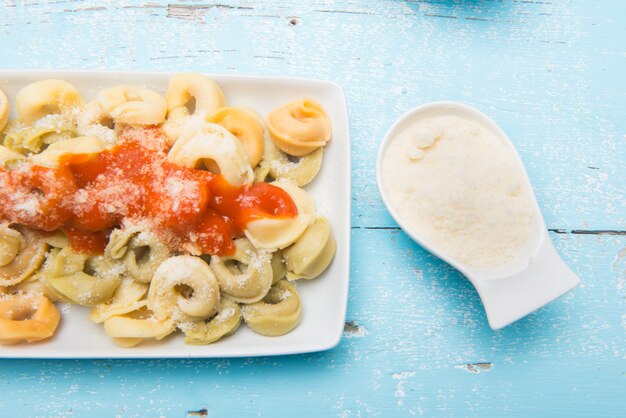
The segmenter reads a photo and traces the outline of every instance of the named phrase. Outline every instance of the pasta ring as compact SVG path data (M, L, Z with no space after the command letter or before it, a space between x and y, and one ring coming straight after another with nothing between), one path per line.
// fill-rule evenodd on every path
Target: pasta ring
M167 120L163 127L171 145L181 136L193 129L194 123L201 121L217 109L226 105L224 95L220 87L210 78L198 73L182 73L173 75L170 79L166 95L168 110ZM193 106L193 110L188 109Z
M49 264L43 271L42 280L61 300L85 306L93 306L109 301L122 281L120 275L123 271L123 264L101 256L92 256L74 252L68 247L50 255L51 260Z
M218 124L206 123L201 129L177 140L170 150L167 157L170 162L193 168L204 166L216 174L221 174L230 184L238 186L253 183L253 175L245 149L239 140L227 130Z
M93 101L86 105L80 113L76 117L77 130L81 135L88 136L95 136L106 144L111 145L115 144L115 131L114 127L115 123L110 114L103 109L99 102Z
M167 102L163 97L154 91L136 86L128 85L120 85L114 87L108 88L101 91L98 96L98 102L104 111L107 112L116 123L139 125L152 125L161 123L165 120L165 116L167 112Z
M44 260L47 247L40 235L25 228L17 227L11 228L6 224L0 224L0 269L0 286L11 286L19 283L29 277L40 267Z
M60 313L53 303L44 296L31 294L19 293L18 294L4 295L0 298L0 344L7 345L11 345L19 343L23 341L30 342L37 341L51 337L54 333L58 325L60 318Z
M0 132L3 130L6 125L8 121L9 113L9 102L7 97L4 92L0 89Z
M196 345L203 345L212 343L222 338L235 332L241 324L241 311L237 303L228 298L221 298L216 315L210 319L193 322L191 325L183 327L182 331L185 335L185 343Z
M271 183L271 184L281 188L288 193L296 205L298 210L298 215L294 218L274 219L270 218L255 220L248 223L244 232L246 236L256 248L260 248L272 250L281 249L290 245L294 242L302 235L313 219L315 209L313 200L305 190L288 181L282 180Z
M75 109L83 106L83 98L76 88L71 84L62 80L50 79L36 82L28 85L23 88L17 93L15 105L21 121L25 123L30 124L48 115L55 114L69 113Z
M73 115L68 113L50 115L39 120L34 124L26 124L20 120L14 120L9 123L5 131L4 145L13 150L22 153L38 153L48 145L60 140L72 138L76 136L75 132L76 128Z
M277 180L282 179L290 180L301 187L311 182L317 175L322 165L324 151L324 147L320 147L310 153L298 158L293 162L289 155L277 149L274 157L269 163L269 175Z
M257 165L263 156L264 152L264 146L265 128L262 119L252 111L243 108L233 107L225 107L219 109L207 117L208 122L219 124L225 128L240 140L246 151L250 165L253 169Z
M134 279L144 283L149 283L159 265L168 258L170 253L168 247L157 238L152 232L142 231L140 229L131 227L131 228L113 230L104 253L113 259L123 259L127 269Z
M161 340L170 334L175 330L175 326L172 321L155 319L154 314L144 307L140 309L123 315L111 316L104 321L104 328L107 335L112 338L115 343L123 347L132 347L140 343L145 339L153 338L157 340Z
M267 118L267 124L272 139L278 148L290 155L297 156L303 156L326 144L331 138L331 126L330 121L323 107L313 99L305 98L287 104L270 112Z
M198 257L187 255L181 255L168 258L157 269L153 277L148 293L148 302L147 307L153 312L156 319L161 321L170 318L177 324L209 317L214 314L218 306L220 298L220 289L216 278L208 265Z
M232 256L211 257L211 267L219 283L221 290L235 301L243 303L250 303L255 302L263 298L269 290L272 284L273 277L271 267L271 260L266 252L262 251L257 251L247 238L235 239L236 251Z
M336 242L331 232L328 220L322 216L318 216L299 239L291 246L283 250L283 257L288 271L287 276L287 280L308 279L313 279L322 273L330 264L335 254L336 248Z
M291 331L300 323L302 314L300 297L297 290L293 284L285 280L281 280L272 286L266 297L261 301L251 304L242 306L242 316L247 325L255 332L267 336L278 336L283 335Z

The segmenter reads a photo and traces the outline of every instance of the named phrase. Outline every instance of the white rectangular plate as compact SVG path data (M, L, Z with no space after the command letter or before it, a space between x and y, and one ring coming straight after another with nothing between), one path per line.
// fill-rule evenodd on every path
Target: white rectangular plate
M160 358L193 357L236 357L293 354L326 350L336 346L341 339L346 315L349 275L350 239L350 203L351 199L350 178L350 147L346 101L342 88L336 84L319 80L210 75L223 89L229 105L247 107L255 110L264 117L273 109L285 103L304 97L310 97L322 104L330 117L333 130L332 139L326 147L323 166L317 178L305 187L314 197L318 212L328 217L337 243L336 255L330 267L319 277L310 281L298 281L297 286L301 296L303 309L301 324L289 334L278 337L265 337L254 333L243 324L235 334L210 345L192 346L184 344L183 336L179 333L157 342L147 341L136 347L128 349L118 347L106 336L102 324L93 324L87 318L89 309L74 305L59 304L63 318L54 338L40 343L0 347L0 358ZM93 100L100 89L120 84L131 84L144 86L165 95L169 74L159 73L67 72L30 71L0 71L0 87L12 103L19 89L32 82L52 77L72 82L88 101Z

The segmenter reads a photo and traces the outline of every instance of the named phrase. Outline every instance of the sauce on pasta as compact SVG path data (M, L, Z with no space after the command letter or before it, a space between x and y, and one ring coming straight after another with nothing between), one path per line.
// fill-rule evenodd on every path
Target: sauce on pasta
M111 229L125 221L144 222L161 237L173 251L183 251L184 246L192 245L204 254L229 255L235 252L233 237L240 236L247 223L256 219L267 218L293 217L297 215L297 207L288 194L280 188L263 182L239 187L229 184L223 177L204 170L184 167L167 161L168 143L159 128L127 128L119 134L119 145L96 154L68 154L61 157L58 168L28 166L12 170L0 169L4 186L0 191L0 219L5 218L11 222L46 231L61 229L66 233L74 250L85 253L101 253L106 245Z

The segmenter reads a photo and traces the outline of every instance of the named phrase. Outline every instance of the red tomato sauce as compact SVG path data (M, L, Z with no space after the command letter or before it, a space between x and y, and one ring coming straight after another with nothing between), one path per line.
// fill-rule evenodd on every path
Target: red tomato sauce
M68 154L61 157L58 169L32 165L11 170L0 169L0 219L44 231L63 230L69 239L72 249L79 252L97 254L103 252L112 229L127 221L144 225L157 234L174 251L186 251L190 246L203 253L218 255L229 255L235 251L233 239L242 235L247 224L255 219L293 217L297 215L297 207L288 194L281 188L264 183L238 187L230 184L221 176L202 170L184 167L167 161L168 145L162 132L156 128L126 128L118 137L119 145L96 154Z

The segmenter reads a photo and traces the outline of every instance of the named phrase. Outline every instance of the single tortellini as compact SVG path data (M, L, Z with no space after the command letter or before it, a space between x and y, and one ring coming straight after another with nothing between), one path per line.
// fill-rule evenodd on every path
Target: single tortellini
M104 111L117 123L136 125L154 125L164 122L167 111L167 102L162 96L151 90L131 85L120 85L102 90L98 95L97 101Z
M0 223L0 286L11 286L19 283L33 274L42 264L45 258L47 246L39 234L22 227L11 227L6 223Z
M287 248L282 252L286 267L288 280L307 279L312 279L318 276L328 267L334 256L336 251L336 242L332 234L328 220L322 216L317 216L314 221L294 244Z
M281 188L288 193L296 205L299 213L293 218L268 218L255 220L248 223L244 232L246 236L252 243L255 247L272 250L281 249L290 245L294 242L302 235L313 219L315 210L314 201L308 193L291 182L283 180L270 183Z
M271 287L273 278L270 255L265 251L255 249L248 239L240 238L235 241L236 249L235 254L228 256L211 257L211 267L219 283L221 291L237 302L246 303L256 302L265 296Z
M287 104L270 112L267 118L267 124L272 139L278 148L290 155L297 156L303 156L326 144L331 139L331 123L323 107L313 99L305 98Z
M113 316L126 314L140 309L146 306L147 302L144 297L148 290L148 284L138 282L131 278L126 277L122 280L120 285L116 290L111 300L101 304L96 305L89 314L89 319L96 323L100 323Z
M239 140L227 130L220 125L209 123L205 123L202 128L178 139L169 152L167 157L170 162L193 168L199 168L203 166L213 173L222 175L230 184L238 186L253 183L253 174L245 149Z
M127 227L129 228L117 229L112 232L107 246L104 253L114 260L123 260L128 271L135 280L145 283L149 283L159 265L169 257L170 252L167 246L152 232L133 227Z
M289 180L301 187L311 182L317 175L322 165L324 152L324 148L321 147L304 156L300 157L293 157L279 150L275 154L274 158L268 162L269 168L269 175L276 180L283 179Z
M0 89L0 132L3 130L6 125L8 121L9 113L9 102L7 97L4 92Z
M222 126L238 138L244 147L251 167L254 168L259 162L263 156L265 147L264 140L266 133L265 127L262 119L253 111L237 107L225 107L219 109L207 117L207 121Z
M115 122L110 114L106 112L98 101L92 101L86 105L76 117L76 129L79 134L85 136L92 136L96 137L101 141L108 146L116 145L116 137Z
M199 257L188 255L182 255L169 258L158 267L153 277L148 293L148 302L147 307L153 312L156 319L161 320L171 319L177 324L206 318L211 316L216 312L220 299L220 290L218 282L209 266Z
M227 297L222 297L215 315L208 319L196 321L183 327L182 330L185 335L185 343L195 345L203 345L212 343L222 338L235 332L238 328L241 322L241 311L238 304Z
M194 129L194 125L202 121L211 113L221 107L226 106L224 95L220 87L208 77L197 73L183 73L174 75L170 79L166 96L168 112L167 119L163 126L171 145L182 135Z
M48 258L53 257L42 273L42 280L64 301L85 306L93 306L109 301L122 281L121 273L125 267L118 261L103 257L77 253L67 247L55 253L51 252Z
M75 138L60 140L52 144L40 153L31 156L30 160L37 165L54 168L58 166L62 156L68 154L94 154L103 151L105 147L100 140L94 137L79 137Z
M54 333L58 325L60 318L60 314L54 304L44 296L39 294L25 293L15 293L17 294L3 295L0 299L0 344L5 345L10 345L17 344L23 341L30 342L39 341L51 337Z
M242 315L245 322L251 329L257 333L267 336L278 336L283 335L291 331L300 323L302 314L301 309L301 302L299 294L295 286L286 280L282 280L274 284L264 299L258 302L251 304L242 306Z
M58 141L68 139L77 136L75 123L73 115L68 114L53 114L32 124L26 124L20 120L14 120L9 123L5 131L4 145L9 148L20 153L39 153L48 146Z
M26 86L19 91L16 97L15 105L21 121L27 124L31 124L49 115L67 114L72 112L83 105L83 98L76 88L71 84L62 80L50 79L36 82Z
M137 345L147 339L152 339L161 340L173 332L176 328L175 324L169 319L160 320L155 318L154 314L148 309L144 307L143 308L120 315L109 316L104 322L105 333L118 345L122 347L129 348Z

